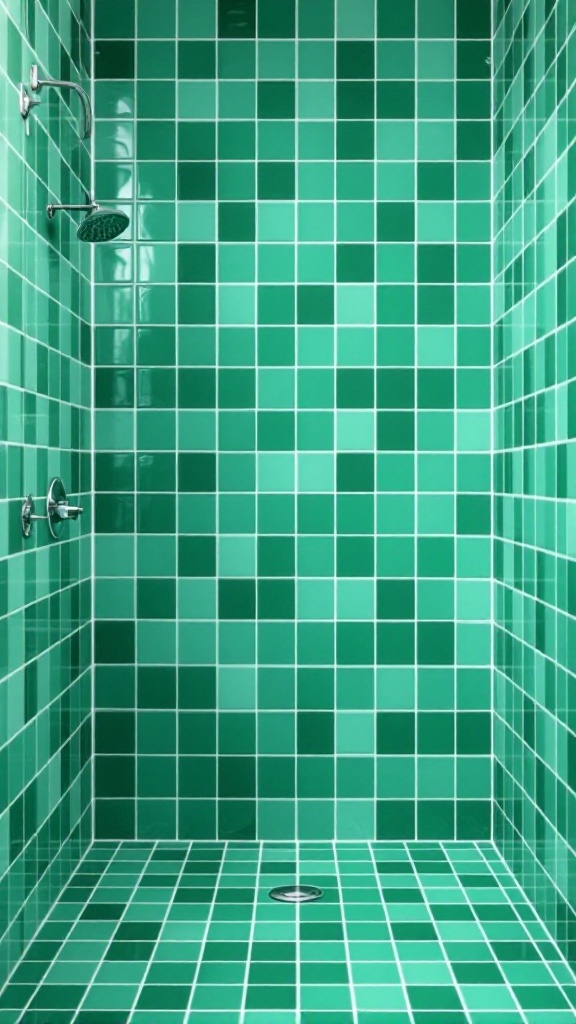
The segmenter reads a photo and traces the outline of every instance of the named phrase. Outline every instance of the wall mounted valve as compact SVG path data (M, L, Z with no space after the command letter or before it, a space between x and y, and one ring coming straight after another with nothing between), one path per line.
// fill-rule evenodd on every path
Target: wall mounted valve
M39 520L43 520L47 517L35 514L35 501L32 494L28 494L22 503L21 514L22 532L25 538L29 538L33 530L33 522Z
M21 514L22 529L24 537L29 537L32 531L34 521L41 520L47 521L51 535L57 539L61 536L65 522L69 520L76 520L83 511L83 507L69 504L64 486L60 478L54 478L50 484L46 501L46 516L35 515L35 501L31 494L26 497L22 505Z

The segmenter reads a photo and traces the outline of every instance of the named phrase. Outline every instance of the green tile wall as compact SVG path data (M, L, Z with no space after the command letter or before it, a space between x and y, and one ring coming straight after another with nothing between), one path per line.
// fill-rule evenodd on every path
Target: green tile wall
M481 838L489 835L491 783L491 260L490 3L486 0L378 0L193 0L97 0L95 34L97 195L130 211L133 233L96 251L96 513L96 834L103 838Z
M90 53L84 3L61 0L0 1L0 985L74 869L90 838L90 737L90 575L90 509L61 542L50 541L46 525L40 522L29 540L22 539L19 517L23 494L45 495L51 476L61 475L72 494L90 502L90 259L86 248L81 252L68 217L49 225L44 211L47 201L72 201L89 179L89 152L76 133L76 107L71 111L54 93L45 93L27 138L18 108L18 87L34 60L48 76L81 79L89 75Z
M495 333L496 467L495 566L496 588L495 682L496 840L566 955L576 960L576 726L574 692L576 665L576 549L574 529L576 406L576 94L576 6L573 0L496 3L495 64Z

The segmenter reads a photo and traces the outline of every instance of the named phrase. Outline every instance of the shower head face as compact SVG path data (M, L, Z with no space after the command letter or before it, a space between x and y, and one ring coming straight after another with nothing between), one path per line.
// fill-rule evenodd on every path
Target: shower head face
M80 224L77 231L77 236L79 240L93 243L104 242L112 240L122 233L129 226L129 217L121 211L103 207L97 207L89 212Z

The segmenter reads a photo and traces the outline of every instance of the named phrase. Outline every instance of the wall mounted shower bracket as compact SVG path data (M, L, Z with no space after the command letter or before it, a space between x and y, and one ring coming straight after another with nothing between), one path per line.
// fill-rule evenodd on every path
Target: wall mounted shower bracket
M27 122L31 110L40 103L39 95L44 87L57 88L65 88L73 90L80 97L83 107L83 121L82 138L90 137L92 130L92 112L89 97L83 88L74 82L54 79L40 79L38 73L38 65L32 64L29 85L21 84L19 101L21 117Z
M23 536L29 537L33 528L33 522L39 520L46 520L51 534L56 539L60 537L65 521L71 519L76 520L83 511L83 507L71 505L68 500L64 486L60 478L54 478L50 484L46 501L46 516L35 515L35 501L31 494L26 497L21 508L21 519Z

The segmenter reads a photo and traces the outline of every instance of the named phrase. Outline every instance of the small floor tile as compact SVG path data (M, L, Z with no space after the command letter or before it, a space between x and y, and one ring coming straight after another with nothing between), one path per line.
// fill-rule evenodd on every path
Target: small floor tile
M491 844L459 843L362 843L285 844L125 843L94 845L0 994L0 1024L567 1024L575 1021L576 979ZM297 907L270 902L268 888L293 876L325 888L324 900Z

